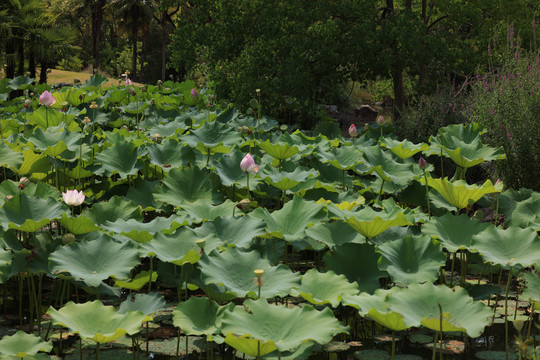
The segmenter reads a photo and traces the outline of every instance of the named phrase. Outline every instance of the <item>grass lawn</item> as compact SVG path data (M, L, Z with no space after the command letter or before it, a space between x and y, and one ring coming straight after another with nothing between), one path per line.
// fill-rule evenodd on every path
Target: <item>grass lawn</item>
M55 69L51 69L51 73L48 74L48 79L47 83L50 85L57 83L68 83L73 84L75 79L79 79L83 83L91 77L92 73L88 72L79 72L67 71ZM103 84L104 87L107 87L115 85L119 85L119 80L116 78L111 77L107 77L108 81ZM133 82L133 86L141 86L144 84ZM39 69L37 69L37 76L36 81L39 81ZM0 72L0 78L3 77L3 72ZM122 82L120 84L123 84L123 80Z

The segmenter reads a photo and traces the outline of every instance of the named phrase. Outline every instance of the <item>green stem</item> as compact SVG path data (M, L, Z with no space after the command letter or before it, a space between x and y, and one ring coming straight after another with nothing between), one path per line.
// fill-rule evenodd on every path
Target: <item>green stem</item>
M248 197L251 201L250 189L249 184L249 172L246 172L247 180L247 187L248 193Z
M176 356L179 357L180 338L180 328L178 328L177 347L176 345ZM186 357L187 355L187 348L186 350Z
M455 262L457 255L456 251L455 253L454 251L451 264L450 281L450 287L453 287L453 276L454 272Z
M511 283L512 275L512 268L510 267L505 295L504 315L505 317L505 346L506 360L510 359L509 358L509 345L508 341L509 336L508 331L508 312L507 314L508 306L508 297Z
M443 316L442 307L439 302L437 302L438 308L439 306L440 316L440 332L439 330L440 336L440 348L439 346L440 352L440 360L442 360L443 356Z
M440 332L436 331L434 339L433 345L432 360L435 360L436 358L436 346L438 338L439 333Z
M423 171L426 187L426 194L427 204L428 210L429 220L431 220L430 201L429 192L429 189L427 177L425 169L423 169Z
M394 360L395 358L395 331L392 331L392 344L391 355L391 359Z
M96 359L99 360L100 360L100 344L98 341L96 344Z
M379 200L380 202L381 198L382 193L385 180L381 178L382 181L378 196L378 202Z
M148 286L148 293L150 293L151 289L152 281L153 263L153 258L151 255L149 258L150 265L149 268L150 269L149 272L150 276Z
M444 172L443 161L442 148L441 146L440 153L441 169L441 178L444 178Z

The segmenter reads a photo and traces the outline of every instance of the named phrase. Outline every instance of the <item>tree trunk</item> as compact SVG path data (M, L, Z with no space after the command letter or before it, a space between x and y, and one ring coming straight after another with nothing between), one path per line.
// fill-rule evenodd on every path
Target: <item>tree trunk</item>
M140 71L139 71L141 78L142 82L143 81L147 80L144 77L144 67L146 48L148 35L148 31L145 31L142 38L142 43L140 61Z
M36 66L35 57L33 53L34 52L30 52L29 57L29 69L30 77L35 79L36 77Z
M92 6L92 55L94 60L93 65L94 69L99 69L100 65L100 46L102 30L101 31L103 19L104 8L106 1L104 0L95 0L95 5Z
M11 39L7 41L6 48L6 61L7 65L6 70L6 78L14 78L15 76L15 64L14 57L15 47L12 39Z
M137 18L136 14L132 10L132 26L131 33L133 46L132 59L132 71L131 76L134 80L137 76L137 57L138 53L137 44L138 39L137 38L138 29L137 24Z
M25 63L24 54L24 42L22 41L20 41L17 51L18 53L18 66L17 75L19 76L23 76L24 74L24 67Z
M46 84L47 82L47 69L48 67L47 63L42 61L40 65L41 65L40 72L40 76L39 83L42 84Z
M394 124L398 122L405 107L405 97L403 81L403 69L393 69L391 72L393 81L394 99L394 112L393 116Z
M162 44L161 49L161 79L164 83L166 80L166 60L167 36L166 22L167 16L167 10L162 11L161 20L161 40Z

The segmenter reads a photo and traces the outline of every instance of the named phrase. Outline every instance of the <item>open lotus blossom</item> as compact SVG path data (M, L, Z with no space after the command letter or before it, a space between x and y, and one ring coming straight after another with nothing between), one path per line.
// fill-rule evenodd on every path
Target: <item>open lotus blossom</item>
M70 206L76 206L80 205L84 202L85 196L82 191L72 190L67 190L66 193L62 192L63 199L66 204Z
M257 173L259 169L259 167L255 162L252 156L248 153L242 160L240 164L240 167L243 172Z
M196 99L198 97L198 93L196 89L194 88L192 88L191 93L191 97Z
M39 98L39 100L40 104L45 105L43 106L49 107L56 103L56 98L48 91L44 91Z
M358 132L356 126L353 124L351 124L348 130L350 136L352 137L356 137L358 134Z

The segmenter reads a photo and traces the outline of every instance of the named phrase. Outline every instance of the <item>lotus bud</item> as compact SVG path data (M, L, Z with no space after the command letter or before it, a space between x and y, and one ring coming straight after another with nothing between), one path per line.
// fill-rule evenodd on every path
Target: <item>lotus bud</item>
M427 168L428 164L426 160L422 157L421 156L418 162L418 167L419 165L420 169L425 170Z
M497 190L502 191L504 187L504 184L502 180L501 179L497 179L497 180L494 185L494 186Z
M201 249L200 252L200 254L202 254L204 253L204 249L206 241L205 238L201 238L203 239L198 239L196 242L197 246Z
M377 119L377 121L376 119L377 124L382 125L384 122L384 118L381 114Z
M246 134L248 134L250 129L246 126L242 126L242 132Z
M352 137L356 137L358 134L358 132L356 126L353 124L351 124L348 130L350 136Z
M243 133L243 127L242 126L238 126L237 129L238 132Z
M249 199L245 198L244 198L236 205L237 207L238 208L244 212L249 212L251 209L251 203Z
M31 100L30 99L26 99L24 102L24 106L25 108L29 108L31 104Z
M94 101L92 101L90 106L88 106L92 109L94 109L98 108L98 106L96 102Z
M159 144L161 144L162 138L163 138L160 134L156 133L154 134L153 134L151 138L152 140L153 141Z
M83 117L85 118L81 121L85 124L87 124L91 122L91 119L88 117Z
M259 169L259 167L255 162L252 156L248 153L243 159L240 164L240 167L243 172L257 173Z
M52 96L52 94L48 91L44 91L40 97L39 96L39 100L40 104L45 105L43 106L49 107L56 103L56 98Z
M195 99L198 97L198 93L196 89L194 88L192 88L191 91L191 97Z
M29 97L33 98L35 95L35 93L34 92L30 92Z
M31 183L30 181L27 177L22 177L19 181L18 189L23 190Z
M13 197L13 195L6 195L5 200L6 201L8 201L12 199Z
M62 102L62 108L63 106L62 112L66 112L68 111L68 107L69 103L67 101L63 101L65 102Z
M70 244L74 242L75 242L76 238L74 234L70 233L67 233L62 236L62 241L64 245Z

